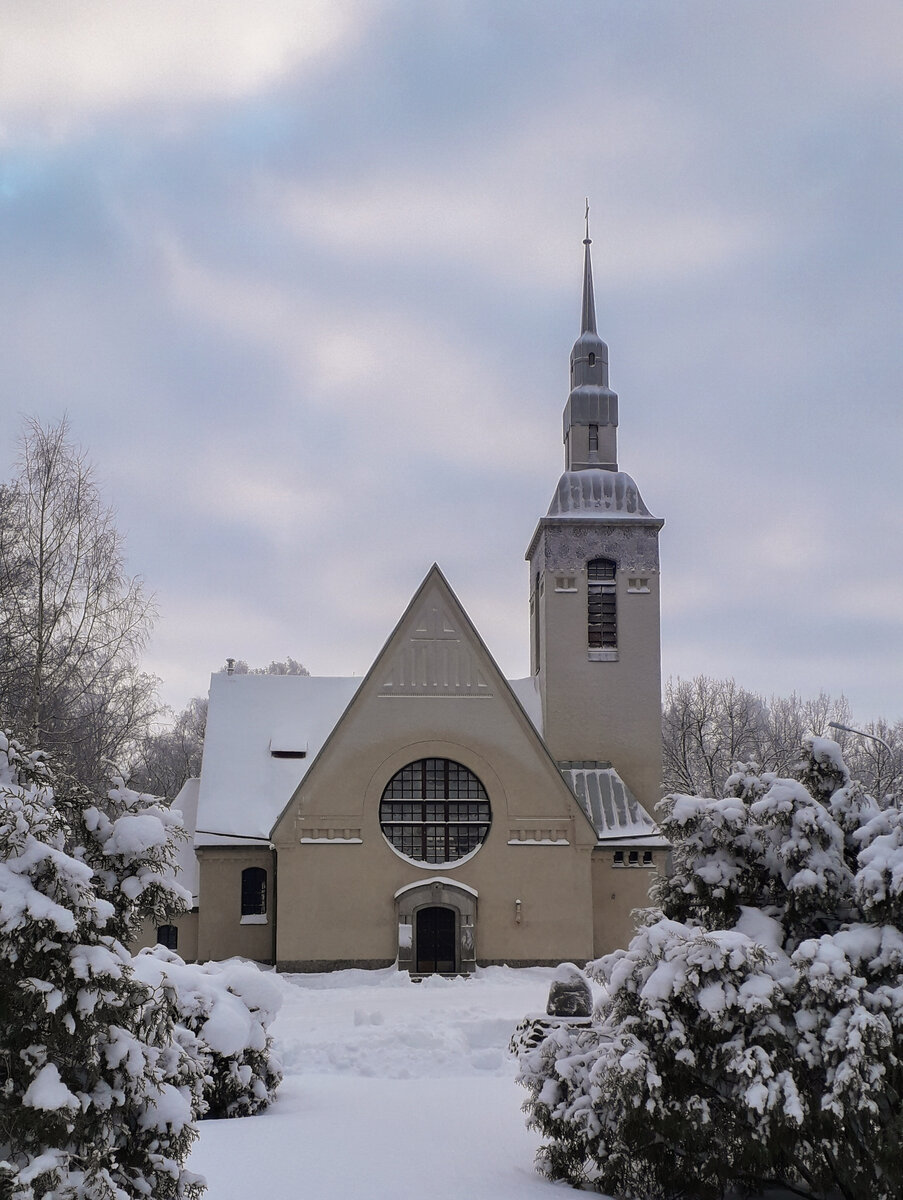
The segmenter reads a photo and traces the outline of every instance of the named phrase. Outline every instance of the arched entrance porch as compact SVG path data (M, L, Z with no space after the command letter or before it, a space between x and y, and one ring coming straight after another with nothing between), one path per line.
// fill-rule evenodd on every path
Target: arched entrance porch
M436 877L401 888L394 896L398 933L398 968L420 974L435 973L451 974L472 972L476 964L476 919L478 894L475 889L443 877Z

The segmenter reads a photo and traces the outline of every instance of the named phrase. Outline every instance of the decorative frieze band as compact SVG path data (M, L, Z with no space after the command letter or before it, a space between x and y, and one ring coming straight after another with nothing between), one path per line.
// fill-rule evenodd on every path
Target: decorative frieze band
M574 571L584 568L588 561L597 557L607 557L615 560L622 571L653 573L659 571L658 529L633 525L622 527L582 524L574 526L550 525L542 530L537 548L536 566L546 570Z
M318 828L305 826L299 840L301 844L362 844L361 827L322 827Z

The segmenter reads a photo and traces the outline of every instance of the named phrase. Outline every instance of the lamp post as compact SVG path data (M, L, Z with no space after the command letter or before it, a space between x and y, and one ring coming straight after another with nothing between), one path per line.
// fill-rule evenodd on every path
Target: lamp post
M888 794L894 796L897 773L897 763L895 753L886 740L876 735L836 722L828 722L828 728L853 734L874 741L887 751L890 772L888 786L890 790ZM876 761L877 777L875 781L875 791L878 792L881 784L880 765L880 753ZM900 803L899 798L896 803Z
M848 732L875 741L885 748L893 765L894 761L894 753L887 741L880 737L837 722L828 722L828 728L840 731Z

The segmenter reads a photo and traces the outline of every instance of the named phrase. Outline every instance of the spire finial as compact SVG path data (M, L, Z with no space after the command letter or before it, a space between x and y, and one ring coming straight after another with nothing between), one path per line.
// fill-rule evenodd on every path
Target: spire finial
M585 202L585 223L586 235L584 240L585 250L584 276L581 321L581 332L596 332L596 322L590 249L591 241L589 234L589 203L587 198Z

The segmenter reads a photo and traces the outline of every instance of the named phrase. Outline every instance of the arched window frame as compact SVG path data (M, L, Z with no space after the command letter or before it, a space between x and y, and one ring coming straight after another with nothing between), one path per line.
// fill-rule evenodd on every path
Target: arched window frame
M265 921L267 910L267 873L265 868L255 866L243 869L241 875L241 915L242 923L252 923Z
M617 565L616 560L600 557L587 562L587 633L589 658L607 660L616 659L618 650L616 581Z

